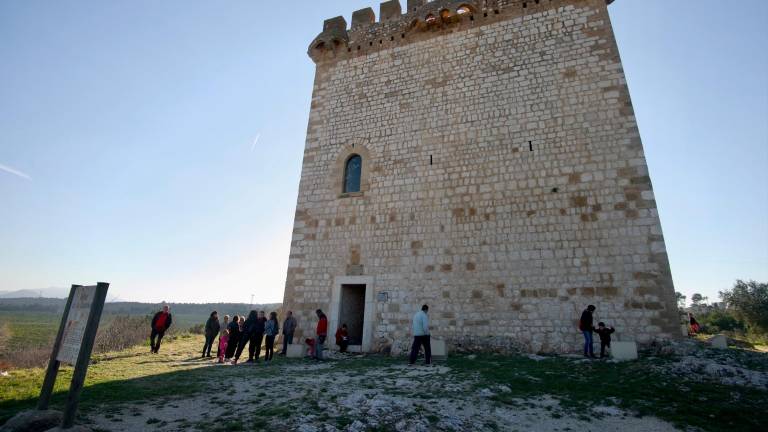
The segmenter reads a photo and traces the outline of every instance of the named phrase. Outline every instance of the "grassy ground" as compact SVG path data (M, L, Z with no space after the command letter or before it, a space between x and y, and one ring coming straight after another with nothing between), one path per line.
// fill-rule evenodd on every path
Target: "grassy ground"
M481 355L477 356L454 356L432 368L406 368L403 359L373 356L327 362L319 365L307 361L278 359L271 367L217 367L196 357L203 340L198 336L185 336L164 345L160 355L149 355L147 346L94 357L80 405L83 420L101 430L248 430L269 426L273 431L292 430L299 424L331 430L579 430L611 430L617 424L626 425L623 430L668 430L640 422L653 416L680 428L709 431L758 431L768 422L768 391L752 387L727 385L717 381L673 373L669 366L680 360L675 355L650 357L626 364L558 357ZM0 380L0 423L19 410L33 406L42 381L43 369L19 370ZM707 351L696 355L749 366L754 371L768 371L768 356L734 349L727 353ZM53 403L60 408L72 369L66 368L61 373Z

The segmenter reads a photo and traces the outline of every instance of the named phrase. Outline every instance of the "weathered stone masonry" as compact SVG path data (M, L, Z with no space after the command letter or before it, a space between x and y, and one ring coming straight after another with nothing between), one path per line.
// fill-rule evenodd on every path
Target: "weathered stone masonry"
M409 1L404 12L398 0L382 3L379 23L369 8L354 13L350 30L341 16L327 21L308 53L317 65L284 301L300 320L299 337L313 334L315 309L334 310L334 288L343 280L367 280L374 295L367 300L368 350L400 350L409 343L411 315L425 302L431 305L433 336L464 346L492 348L523 346L532 351L559 352L578 350L581 338L575 323L586 304L597 305L596 318L616 326L619 339L645 343L658 338L675 338L679 331L674 292L665 246L644 154L605 0ZM363 157L361 191L349 194L341 193L345 161L354 153Z

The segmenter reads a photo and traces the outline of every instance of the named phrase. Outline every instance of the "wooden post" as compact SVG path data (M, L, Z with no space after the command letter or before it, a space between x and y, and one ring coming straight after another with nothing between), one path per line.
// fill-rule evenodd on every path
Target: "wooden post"
M38 410L47 410L49 406L52 394L59 369L60 363L57 359L68 317L70 308L73 300L75 289L81 285L72 285L68 299L64 310L59 329L56 337L51 356L48 364L37 407Z
M96 292L86 326L81 347L80 348L72 379L69 393L66 402L62 424L62 429L69 429L74 425L79 398L82 391L95 339L103 309L109 285L108 283L99 282L96 287Z

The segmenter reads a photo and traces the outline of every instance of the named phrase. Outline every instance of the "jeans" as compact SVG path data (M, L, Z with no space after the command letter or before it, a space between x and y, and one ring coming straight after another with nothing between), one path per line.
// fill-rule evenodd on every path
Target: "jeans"
M203 349L202 356L206 356L210 357L211 355L211 351L213 343L216 337L216 334L212 334L210 335L206 335L205 338L205 343Z
M422 346L424 347L425 355L425 364L431 364L431 346L430 335L426 335L422 336L415 336L410 354L409 363L413 365L416 361L419 353Z
M315 354L314 358L318 360L323 360L323 345L325 341L326 337L327 336L318 336L315 341Z
M164 336L165 331L160 332L152 328L150 339L151 349L152 352L157 353L159 352L161 341Z
M282 354L285 355L287 354L287 346L293 343L293 333L289 333L291 334L284 334L283 337L283 343Z
M584 355L594 355L593 346L593 335L592 331L583 331L584 339L585 339L584 350Z
M276 336L274 335L269 335L265 337L266 344L265 353L265 360L267 361L271 361L273 357L274 353L274 344Z

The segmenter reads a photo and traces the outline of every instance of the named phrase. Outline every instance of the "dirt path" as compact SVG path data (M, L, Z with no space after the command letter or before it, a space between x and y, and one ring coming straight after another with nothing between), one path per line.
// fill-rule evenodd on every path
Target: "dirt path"
M264 428L274 431L293 431L314 432L388 430L421 432L434 431L630 431L669 432L678 430L669 424L652 417L639 418L613 407L593 407L591 411L577 414L561 407L558 400L547 396L522 401L515 407L493 403L494 395L508 391L503 385L478 389L478 380L471 378L457 380L447 366L413 367L399 364L380 367L359 368L354 358L329 363L295 362L270 365L212 366L218 368L236 368L239 378L230 383L212 379L199 385L210 390L194 397L157 401L150 403L105 407L88 418L97 430L123 431L248 430Z

